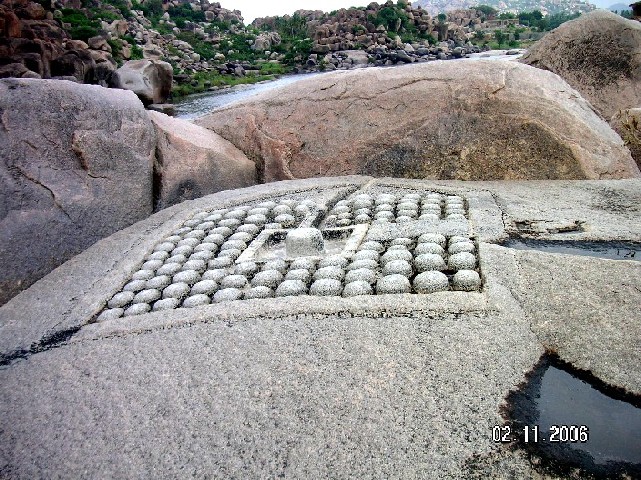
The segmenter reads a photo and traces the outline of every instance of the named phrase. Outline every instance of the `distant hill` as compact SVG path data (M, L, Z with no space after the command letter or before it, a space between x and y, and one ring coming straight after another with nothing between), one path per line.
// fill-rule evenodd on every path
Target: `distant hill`
M626 10L631 10L631 8L629 4L623 3L615 3L617 4L610 5L607 10L620 12Z
M497 9L501 13L506 12L519 13L517 12L539 10L545 14L587 12L594 10L596 6L586 1L578 0L468 0L416 0L412 5L422 7L433 15L443 12L460 9L468 9L474 6L481 4L489 5Z

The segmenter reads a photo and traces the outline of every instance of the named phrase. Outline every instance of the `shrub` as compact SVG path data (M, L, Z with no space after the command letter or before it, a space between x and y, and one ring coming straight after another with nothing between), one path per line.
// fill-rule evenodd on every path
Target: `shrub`
M123 45L121 40L117 39L108 39L107 41L110 46L112 50L112 54L114 58L123 56L122 55L122 47Z
M180 6L174 7L173 6L168 9L168 12L172 20L178 25L178 20L182 20L183 26L185 21L190 21L195 23L202 22L206 22L205 13L201 11L195 11L191 8L189 4L181 4Z
M83 11L69 8L65 8L61 10L62 14L62 22L70 24L71 26L69 33L73 39L77 39L85 41L89 38L98 35L100 24L98 21L89 19Z
M136 2L132 2L134 9L142 10L146 18L148 18L152 23L152 24L156 25L163 14L162 0L148 0L143 4Z
M479 6L472 7L472 8L477 10L488 16L494 16L497 14L497 10L494 8L488 5L477 5Z
M134 60L143 59L143 51L137 44L133 43L132 45L131 43L131 59Z
M390 6L386 6L379 10L374 23L377 25L383 25L389 31L396 31L396 25L399 18L400 18L398 12L395 8Z
M173 33L172 27L164 23L160 24L160 23L154 27L158 33L163 34L169 34Z
M249 84L273 78L266 75L253 75L242 77L238 77L231 75L223 75L216 72L198 72L192 78L198 83L194 86L189 83L174 86L172 89L172 97L176 98L190 94L206 91L209 85L217 87L227 85Z
M99 32L98 29L91 26L85 25L78 26L72 26L70 33L71 37L75 39L86 41L90 38L97 36Z
M212 44L205 42L199 38L191 32L182 32L176 36L177 38L184 41L188 43L193 47L194 51L200 55L203 60L208 60L213 58L217 51Z
M113 6L118 9L124 18L131 18L132 16L131 10L129 8L127 4L124 0L103 0L104 2Z
M261 65L260 70L260 75L279 75L283 74L287 72L284 66L280 64L272 63L268 62Z
M208 22L211 24L206 27L205 31L209 33L215 33L227 31L231 28L231 23L226 21L216 20L212 20L214 21ZM269 27L266 28L269 30Z

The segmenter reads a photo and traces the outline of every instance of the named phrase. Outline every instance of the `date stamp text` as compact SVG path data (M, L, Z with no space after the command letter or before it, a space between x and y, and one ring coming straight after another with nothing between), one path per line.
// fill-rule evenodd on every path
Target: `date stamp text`
M554 443L585 443L589 441L589 430L588 426L582 425L551 425L548 430L540 429L539 425L526 426L518 430L509 425L496 425L491 429L492 441L496 443L509 443L517 441L522 441L525 443L537 443L541 442Z

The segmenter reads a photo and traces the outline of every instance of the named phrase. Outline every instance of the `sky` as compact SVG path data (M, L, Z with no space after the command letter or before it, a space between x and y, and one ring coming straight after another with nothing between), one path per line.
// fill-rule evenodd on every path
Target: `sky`
M303 9L308 10L320 10L328 12L342 8L348 8L354 6L365 6L373 0L218 0L223 8L240 10L243 16L244 21L247 25L252 22L254 18L261 17L279 15L292 14L297 10ZM384 3L385 0L379 0L379 3Z

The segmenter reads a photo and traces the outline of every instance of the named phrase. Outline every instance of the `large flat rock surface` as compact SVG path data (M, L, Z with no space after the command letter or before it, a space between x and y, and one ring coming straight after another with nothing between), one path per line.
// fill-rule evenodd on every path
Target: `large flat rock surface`
M482 59L462 62L439 61L407 65L401 68L359 69L332 72L304 79L285 87L268 91L213 111L198 119L196 123L212 130L231 142L251 159L257 159L258 173L265 182L290 179L352 174L417 179L478 180L551 180L639 178L639 171L622 141L581 95L556 74L514 62L487 62Z
M640 343L641 267L640 262L518 249L500 245L509 237L562 241L641 241L640 180L537 182L434 182L350 177L281 182L221 193L176 205L103 240L65 264L0 308L0 478L565 478L542 470L523 451L492 441L492 426L504 424L503 409L508 392L517 388L548 349L582 370L589 370L605 383L641 395ZM340 252L321 256L307 276L279 247L280 234L297 226L314 226L325 232L326 248ZM419 293L418 270L423 270L420 250L443 236L446 285L434 293ZM157 288L166 299L186 281L192 289L167 309L160 311L152 288L137 287L135 281L155 282L179 260L183 254L183 270L172 273L169 286ZM412 268L406 293L384 293L383 277L390 273L390 255L410 255ZM350 265L358 260L371 271L372 292L365 295L346 297ZM281 268L283 274L266 298L246 299L261 277L245 260L265 271ZM231 231L226 242L247 239L236 255L222 253L238 244L212 248L221 220ZM237 282L240 270L249 284L239 287L239 299L218 302L224 284ZM338 281L338 295L318 296L315 285L325 274ZM456 264L454 244L472 245L473 265ZM304 277L302 292L275 298L287 279ZM472 270L479 274L482 284L463 289L455 275ZM195 282L215 278L218 286L203 300ZM128 290L144 299L132 307ZM265 267L272 254L286 259ZM266 224L259 222L260 208L268 210ZM361 251L381 247L379 260L374 255ZM415 217L410 213L413 200L418 205ZM278 217L289 207L293 217Z

